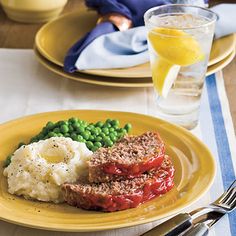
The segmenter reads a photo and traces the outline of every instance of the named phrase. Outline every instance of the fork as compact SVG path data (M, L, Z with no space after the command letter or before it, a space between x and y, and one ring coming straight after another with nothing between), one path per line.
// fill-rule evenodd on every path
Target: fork
M205 222L198 223L184 234L182 235L185 236L204 236L208 234L210 227L211 227L222 217L227 213L230 212L236 208L236 181L234 181L227 191L219 198L213 203L209 205L210 207L211 209L215 209L214 206L222 210L218 211L210 211L206 214L206 218ZM211 207L212 205L214 207L212 208Z
M217 200L206 207L199 208L189 213L183 213L179 214L159 225L147 232L140 236L156 236L154 235L163 236L176 236L185 233L186 236L197 235L196 233L198 232L198 235L206 235L208 232L210 227L213 225L224 215L235 209L236 205L236 179L231 185ZM210 221L207 225L206 221Z

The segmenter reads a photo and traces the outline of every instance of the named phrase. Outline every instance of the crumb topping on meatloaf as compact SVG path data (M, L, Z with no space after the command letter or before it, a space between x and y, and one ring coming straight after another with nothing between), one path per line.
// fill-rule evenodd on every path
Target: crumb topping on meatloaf
M92 156L89 162L90 166L96 165L100 165L108 163L117 163L131 165L129 164L134 164L139 162L146 161L153 156L157 156L164 153L164 144L157 132L147 132L139 136L126 136L123 138L112 147L110 148L101 148L96 151Z
M143 174L139 177L133 179L129 179L120 181L113 181L105 183L97 183L85 184L81 183L77 184L64 184L63 187L64 189L69 188L73 191L83 193L84 195L88 194L97 195L110 195L108 194L115 195L132 194L142 189L142 187L150 181L155 181L158 179L162 182L168 175L173 174L173 166L171 161L169 157L166 155L164 159L163 164L156 170L154 170L148 173Z

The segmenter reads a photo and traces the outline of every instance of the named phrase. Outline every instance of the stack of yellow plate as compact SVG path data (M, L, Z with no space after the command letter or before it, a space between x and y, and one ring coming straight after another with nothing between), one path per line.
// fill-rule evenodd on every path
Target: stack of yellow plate
M88 11L84 8L68 14L66 14L55 20L50 22L42 27L37 33L35 41L35 54L41 63L50 70L64 77L75 80L88 83L107 86L128 87L147 87L152 86L151 73L148 63L129 68L98 70L86 70L70 74L63 71L63 61L68 49L86 33L92 29L96 23L97 19L96 13L92 11ZM235 55L235 36L234 34L214 41L212 47L210 58L208 66L207 75L214 73L222 69L231 62Z

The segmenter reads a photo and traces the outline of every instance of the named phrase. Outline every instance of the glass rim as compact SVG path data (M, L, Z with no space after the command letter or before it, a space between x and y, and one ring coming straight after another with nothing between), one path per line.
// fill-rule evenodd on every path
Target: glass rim
M219 15L211 10L207 8L202 7L190 4L166 4L168 5L163 5L155 7L153 7L147 10L144 14L144 20L146 25L150 25L159 28L157 27L161 28L183 30L193 30L199 28L206 27L214 23L219 19ZM203 10L204 11L211 13L215 17L211 20L210 21L198 26L190 27L174 27L158 26L153 23L149 21L148 16L149 13L155 10L168 7L175 7L173 6L180 7L189 7ZM170 14L172 13L168 13L166 14Z

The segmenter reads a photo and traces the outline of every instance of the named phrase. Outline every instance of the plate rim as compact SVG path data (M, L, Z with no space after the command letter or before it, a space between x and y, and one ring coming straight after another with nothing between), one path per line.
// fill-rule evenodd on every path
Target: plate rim
M227 35L221 38L223 38L228 36L232 36L233 38L233 42L229 49L226 51L221 55L214 59L210 60L209 59L208 67L212 66L220 62L225 59L234 51L235 51L236 41L236 33L232 33L232 34Z
M41 52L37 52L37 48L35 49L34 47L34 52L39 63L43 65L45 67L50 71L54 73L63 77L64 78L76 81L94 85L105 86L115 87L126 88L145 88L152 87L153 85L150 77L150 82L140 82L134 83L125 82L125 80L124 78L124 82L116 82L106 81L102 81L98 79L90 78L92 79L80 78L78 77L74 74L70 74L66 72L62 71L59 71L63 68L53 68L58 66L54 64L54 63L46 59L43 55L39 54ZM84 73L82 73L82 76L88 76L95 77L92 75L87 75ZM109 77L103 77L106 79ZM50 64L52 63L53 65ZM120 78L115 78L118 79Z
M209 69L210 70L206 72L206 76L208 76L217 72L223 69L232 62L236 54L236 49L232 49L234 50L225 58L221 61L208 67ZM216 68L211 69L210 67L214 67ZM216 65L217 67L215 67Z
M160 215L162 216L156 217L152 217L147 219L134 222L123 223L122 225L110 226L112 225L106 226L100 226L99 228L93 227L88 229L88 227L72 228L67 227L67 228L51 226L45 226L38 224L32 224L24 222L24 220L18 221L9 218L11 217L5 218L0 214L0 220L18 225L27 227L32 228L48 230L52 231L69 232L91 232L118 229L135 226L152 222L156 220L164 219L169 216L173 215L190 206L197 201L204 195L208 192L214 181L216 176L217 167L215 159L209 148L197 137L186 129L154 116L140 113L121 111L107 110L85 109L74 109L70 110L58 110L43 112L36 113L29 115L24 116L13 119L0 124L0 129L6 125L10 125L12 123L17 122L21 120L32 118L42 115L58 114L68 112L100 112L102 113L107 112L115 114L117 113L121 113L124 115L129 115L133 116L133 115L149 119L155 120L159 122L167 125L176 129L181 132L187 137L193 140L204 148L208 155L211 161L212 165L212 172L210 181L207 184L205 189L201 190L198 196L191 200L186 204L185 202L168 213L164 213Z

